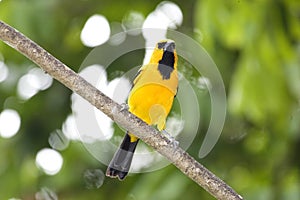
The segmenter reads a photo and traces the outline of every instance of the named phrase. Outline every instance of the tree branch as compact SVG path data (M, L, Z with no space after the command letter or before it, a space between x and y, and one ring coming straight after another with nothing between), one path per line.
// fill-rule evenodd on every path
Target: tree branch
M121 108L122 107L98 90L84 79L38 45L16 30L8 25L0 21L0 39L13 48L24 55L38 65L47 73L70 89L78 94L104 113L121 126L133 133L165 157L186 175L193 180L216 198L224 200L239 200L244 199L239 195L233 189L198 162L182 149L177 146L162 134L152 127L148 125L128 111Z

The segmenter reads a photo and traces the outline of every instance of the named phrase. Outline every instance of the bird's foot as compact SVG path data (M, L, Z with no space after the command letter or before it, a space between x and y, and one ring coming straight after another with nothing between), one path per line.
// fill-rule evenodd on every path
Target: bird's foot
M178 147L179 143L175 138L176 137L174 137L169 133L165 130L160 131L170 140L172 144L175 148Z
M122 103L121 106L120 112L125 111L123 110L128 110L129 108L128 104L124 103Z

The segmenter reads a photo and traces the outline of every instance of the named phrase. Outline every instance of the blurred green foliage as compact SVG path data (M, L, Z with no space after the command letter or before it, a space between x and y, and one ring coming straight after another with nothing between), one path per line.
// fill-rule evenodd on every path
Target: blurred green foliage
M269 0L233 0L225 1L190 0L186 1L174 1L182 10L184 19L179 31L189 35L202 44L218 66L224 81L228 98L228 107L227 118L221 138L211 153L200 162L224 180L247 199L263 200L268 199L300 199L300 161L298 153L300 152L300 112L299 108L300 86L300 2L296 0L273 1ZM70 103L70 91L55 81L48 90L40 92L28 101L21 101L16 95L16 84L21 75L26 73L33 64L20 54L1 42L0 51L12 75L8 82L0 83L0 110L7 108L15 109L21 114L22 124L19 134L9 139L0 138L0 199L18 198L23 199L34 199L36 193L47 187L56 194L59 199L175 199L213 199L210 195L186 177L172 165L158 171L130 176L123 182L106 178L100 189L87 189L83 176L85 170L101 168L104 172L106 167L93 158L79 142L71 142L68 148L62 151L64 162L62 170L55 176L47 176L35 166L35 155L40 148L49 147L48 139L51 132L60 128L67 115L71 112ZM93 0L67 1L50 0L46 1L34 0L1 0L0 5L0 19L19 30L76 71L90 50L82 45L79 38L81 30L87 18L96 13L104 15L111 22L122 22L123 17L131 11L139 11L146 17L160 1L115 1ZM205 122L188 152L196 157L206 128ZM203 100L201 107L206 107L211 102ZM209 121L209 115L205 115L202 121ZM136 61L142 61L140 56Z

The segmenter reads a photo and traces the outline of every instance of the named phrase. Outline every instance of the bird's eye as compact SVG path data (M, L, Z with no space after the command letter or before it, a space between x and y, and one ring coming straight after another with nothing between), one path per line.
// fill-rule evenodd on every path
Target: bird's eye
M161 42L157 44L158 49L163 49L167 42Z

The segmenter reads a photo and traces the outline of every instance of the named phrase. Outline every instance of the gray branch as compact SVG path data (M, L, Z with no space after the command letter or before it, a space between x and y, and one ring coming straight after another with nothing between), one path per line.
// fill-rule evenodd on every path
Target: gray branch
M41 47L13 28L6 24L0 21L0 39L13 48L24 55L39 66L47 73L70 89L78 94L90 103L108 116L118 124L130 132L133 133L165 157L187 176L202 187L217 199L228 200L240 200L244 198L235 192L232 188L198 162L186 152L171 141L166 137L155 129L144 122L126 110L93 86Z

